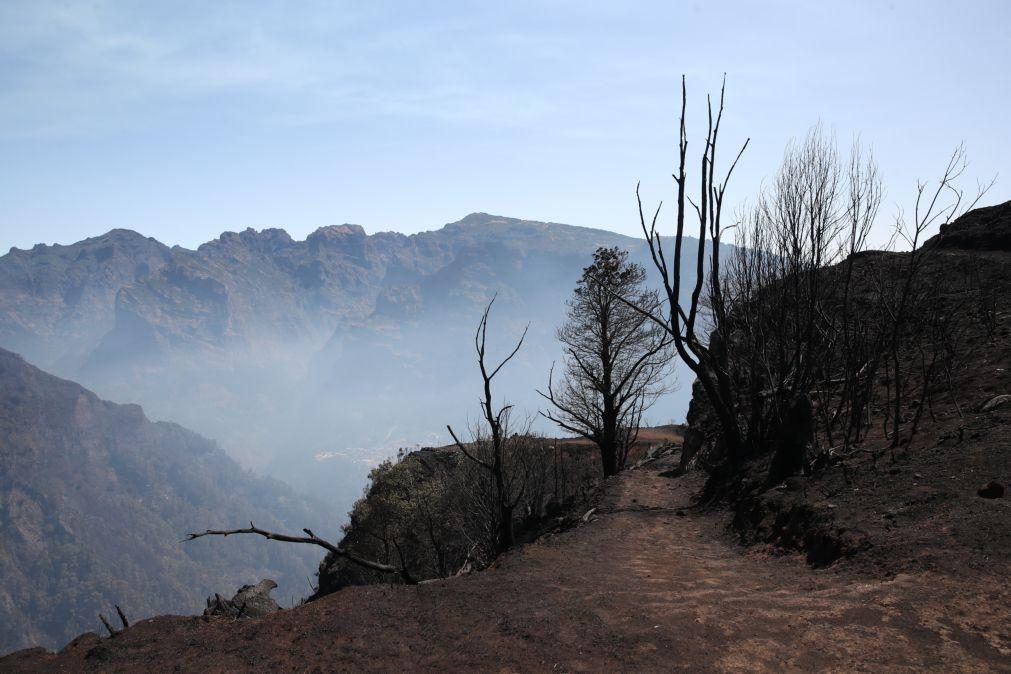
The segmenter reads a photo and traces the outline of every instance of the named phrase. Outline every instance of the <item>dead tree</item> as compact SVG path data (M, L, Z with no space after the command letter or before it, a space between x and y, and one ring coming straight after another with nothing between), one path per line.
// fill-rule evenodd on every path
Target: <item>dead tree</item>
M887 255L871 266L872 274L856 272L867 237L879 209L882 191L876 165L854 145L847 170L832 142L816 127L801 144L791 146L774 181L760 196L756 207L738 226L738 249L727 267L720 289L711 293L714 330L722 343L733 345L727 366L739 390L738 411L746 420L746 443L753 448L781 445L782 430L800 427L791 417L799 400L808 398L818 422L809 440L816 446L824 439L823 455L834 449L848 449L866 429L880 369L887 380L885 424L893 445L897 447L908 368L906 352L920 339L919 318L931 314L930 289L921 287L920 272L931 250L922 247L927 228L950 221L962 211L962 192L953 184L963 167L960 150L953 154L936 190L928 196L920 185L914 221L907 226L899 219L897 234L912 250L902 258ZM935 350L930 358L920 352L926 382L932 377L941 352ZM922 406L915 416L909 432L915 432Z
M488 318L496 297L493 297L486 307L478 324L474 340L483 387L483 397L480 404L485 429L475 429L474 436L470 449L463 443L448 424L447 429L464 456L485 471L492 480L498 521L497 549L501 551L511 547L515 542L513 524L514 512L523 495L524 484L512 468L507 445L511 440L509 432L509 419L512 406L507 404L496 410L493 398L492 383L495 377L509 361L513 359L523 344L529 326L525 328L514 348L497 366L491 367L486 363L486 350Z
M678 169L674 175L676 188L674 252L669 262L657 228L659 206L649 222L639 198L640 222L669 302L669 316L642 311L667 330L680 357L696 375L717 421L724 454L731 464L744 458L746 451L768 446L775 427L782 424L787 406L796 403L798 395L811 397L820 426L831 447L840 427L844 447L857 440L868 423L878 374L883 369L887 383L886 432L893 446L899 445L907 366L901 352L906 350L920 268L930 251L922 246L927 229L947 223L974 206L986 188L968 205L956 183L965 166L961 147L952 156L935 189L918 186L915 213L908 224L899 219L896 232L911 251L899 265L886 265L886 277L867 293L872 278L856 278L857 257L880 205L881 189L875 166L854 151L848 173L842 169L833 145L823 140L816 129L800 147L791 148L771 190L764 192L752 216L735 225L746 232L730 264L729 279L721 266L722 209L727 182L748 143L739 151L722 181L716 178L716 151L724 100L722 88L717 112L709 105L709 123L701 159L698 203L686 194L687 135L685 129L686 90L683 79ZM682 292L682 250L688 213L697 219L699 240L693 287ZM862 286L859 299L852 293L858 282Z
M540 413L563 429L589 440L598 446L604 475L613 475L623 467L631 447L637 439L643 413L653 404L664 390L662 382L669 359L667 333L647 317L647 313L659 313L661 304L658 294L644 288L645 270L639 265L628 261L628 252L616 248L597 248L591 265L585 268L568 306L566 322L556 333L566 349L565 371L559 387L554 386L552 368L546 392L537 391L552 407ZM636 310L615 297L621 297L640 309Z
M666 316L644 307L637 308L668 333L679 356L698 378L718 420L727 455L732 462L742 458L744 445L738 421L733 388L727 367L726 348L708 339L703 306L703 290L707 276L710 280L712 296L719 305L721 293L720 244L724 229L722 221L725 190L731 176L749 141L745 141L721 181L716 175L717 145L724 106L725 80L715 117L712 101L708 96L708 126L700 161L699 202L689 198L686 168L688 157L688 140L686 126L687 91L683 76L679 142L679 163L674 178L676 187L674 248L672 260L668 260L657 224L660 211L659 205L648 225L637 186L636 192L641 226L649 245L652 261L662 278L670 313ZM693 212L698 222L698 251L694 262L695 283L687 300L682 297L683 246L688 217ZM725 318L717 315L715 321Z
M188 541L207 536L224 536L243 534L251 534L258 535L270 540L275 540L284 542L315 545L324 548L336 556L347 560L352 563L374 571L397 574L408 584L416 584L417 581L404 565L399 567L362 558L339 547L317 536L308 528L302 530L307 535L303 537L280 534L261 529L250 522L250 526L246 528L227 530L209 530L199 533L190 533L184 541Z
M893 394L888 401L887 413L890 417L890 434L886 418L886 435L890 435L892 448L899 447L906 372L901 353L912 313L916 311L917 285L921 268L934 251L923 247L926 231L934 226L943 227L975 207L993 184L981 185L972 201L967 201L965 192L957 183L967 166L964 147L960 145L953 152L941 177L932 191L922 181L918 184L912 222L908 222L900 215L896 220L892 242L900 241L911 249L900 280L890 288L879 284L878 293L881 307L889 320L889 332L886 342L888 365L891 369Z
M799 404L815 411L830 444L840 417L845 411L863 411L841 403L859 388L866 350L857 348L858 342L872 333L859 324L851 306L855 262L877 213L882 190L873 159L863 160L859 146L854 146L847 171L832 141L816 126L802 143L790 146L776 178L737 228L737 251L725 268L719 298L713 297L714 328L723 342L734 344L728 367L739 390L737 405L746 422L746 443L753 448L782 444L783 433ZM807 442L815 442L813 425ZM844 265L831 270L826 268L840 262Z

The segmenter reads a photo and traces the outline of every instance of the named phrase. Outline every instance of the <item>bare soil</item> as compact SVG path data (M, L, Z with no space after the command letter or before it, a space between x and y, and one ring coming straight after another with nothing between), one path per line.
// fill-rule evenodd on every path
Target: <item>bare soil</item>
M673 456L606 480L600 505L588 523L519 548L482 573L414 586L351 587L315 602L258 619L163 616L138 623L110 640L85 634L57 655L31 649L0 659L0 671L144 670L221 671L453 670L512 671L880 671L1011 672L1011 594L1006 556L980 568L925 570L885 577L869 575L850 562L815 571L798 555L768 554L758 547L742 548L728 535L726 512L692 506L701 485L699 474L673 479L659 476L674 465ZM1007 512L1007 499L987 502Z

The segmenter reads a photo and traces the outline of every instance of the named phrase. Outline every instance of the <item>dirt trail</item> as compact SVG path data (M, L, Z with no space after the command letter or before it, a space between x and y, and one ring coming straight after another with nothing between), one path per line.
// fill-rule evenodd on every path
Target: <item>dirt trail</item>
M306 606L254 621L168 617L144 621L114 639L83 643L59 656L23 655L0 662L0 668L66 668L312 671L378 669L474 669L500 671L670 670L701 671L1011 671L1011 625L1007 576L956 578L936 575L899 576L886 582L866 580L841 570L812 571L796 557L772 557L738 548L723 535L720 515L690 510L690 497L698 487L697 478L667 479L656 474L663 465L614 477L593 522L530 545L506 557L496 568L468 577L413 586L355 587Z

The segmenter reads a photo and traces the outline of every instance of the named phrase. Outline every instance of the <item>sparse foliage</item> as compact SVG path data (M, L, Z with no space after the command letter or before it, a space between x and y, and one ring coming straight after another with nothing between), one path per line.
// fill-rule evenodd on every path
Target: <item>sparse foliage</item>
M846 164L840 159L834 143L816 127L801 144L789 148L773 185L760 196L757 204L737 228L737 251L725 267L719 286L710 278L714 333L721 343L730 345L727 366L737 391L736 408L744 419L746 444L750 448L773 447L802 454L815 437L798 438L789 448L781 442L791 425L789 418L798 405L811 407L830 442L842 411L862 417L863 404L852 405L850 393L858 391L866 374L864 358L879 347L860 343L869 336L866 315L853 311L852 296L856 255L862 250L880 205L882 190L875 163L855 145ZM860 430L859 421L846 423L847 431ZM843 262L842 266L827 272L825 268Z
M661 303L658 293L644 288L645 270L639 265L628 261L628 252L615 248L599 248L594 254L593 263L585 268L568 304L566 322L556 333L566 350L563 378L556 386L551 371L546 392L539 392L551 405L542 414L565 430L592 441L599 449L604 475L613 475L624 466L629 450L636 441L643 414L664 391L663 380L670 357L665 331L648 317L648 313L660 313Z
M355 554L389 564L402 564L414 578L423 579L453 576L487 566L499 553L500 514L493 475L486 469L465 457L458 448L422 449L382 463L370 473L371 485L354 507L340 547ZM506 461L517 473L516 481L525 485L514 510L514 531L518 537L535 531L568 503L584 499L599 471L590 453L580 448L570 448L534 435L509 435ZM324 595L343 586L397 580L398 576L357 565L330 555L321 567L319 592ZM486 456L491 444L472 441L466 448L474 456Z

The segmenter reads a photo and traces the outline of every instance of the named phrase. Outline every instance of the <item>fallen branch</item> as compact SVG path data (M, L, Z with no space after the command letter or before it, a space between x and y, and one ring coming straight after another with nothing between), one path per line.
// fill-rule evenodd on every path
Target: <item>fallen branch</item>
M661 457L654 456L640 460L636 464L632 466L632 470L638 469L655 461Z
M201 533L189 533L184 541L189 541L206 536L221 536L225 537L235 534L255 534L271 540L293 543L316 545L325 549L337 556L346 559L352 563L368 569L384 573L392 573L400 575L406 584L417 584L417 581L404 566L400 568L390 565L359 557L317 536L308 528L303 529L305 537L293 536L275 533L258 528L251 522L248 528L228 530L207 530Z

